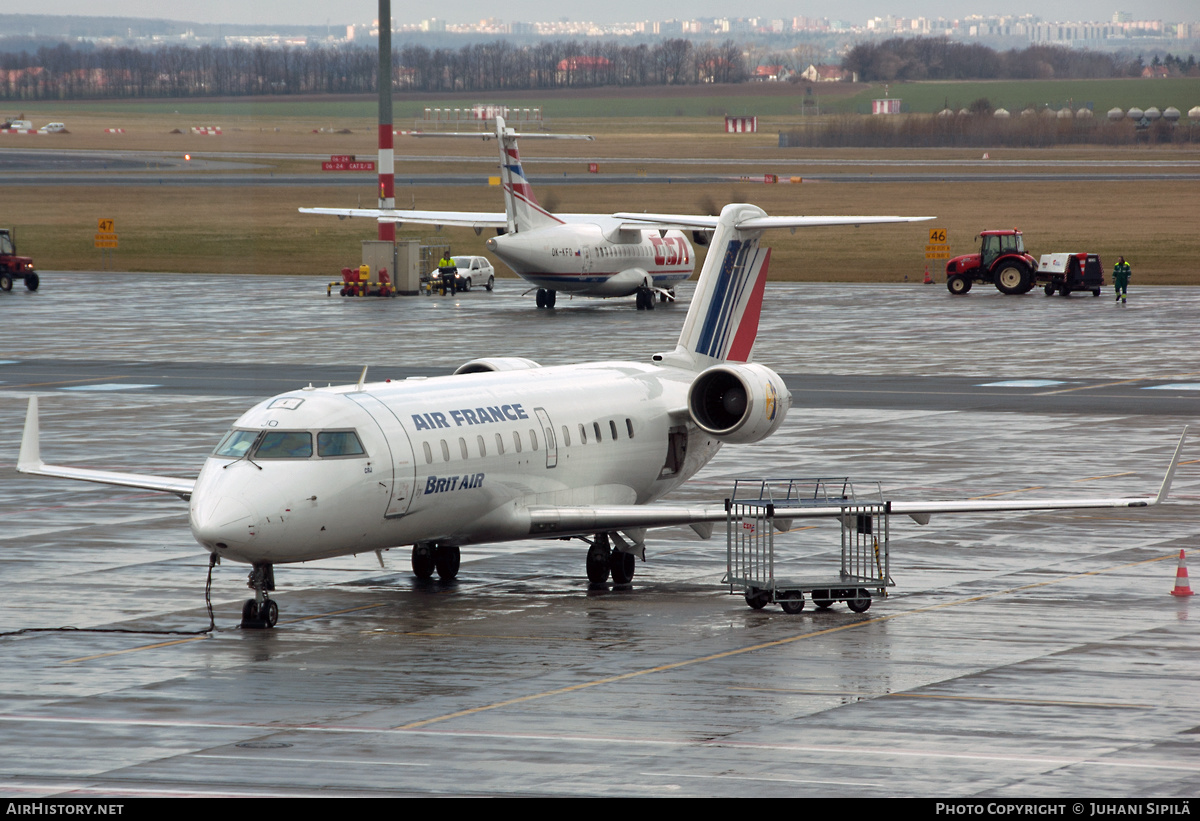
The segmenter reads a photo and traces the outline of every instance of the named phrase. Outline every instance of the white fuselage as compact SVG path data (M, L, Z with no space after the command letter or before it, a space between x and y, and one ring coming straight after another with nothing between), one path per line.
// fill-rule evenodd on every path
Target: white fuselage
M566 222L493 237L487 240L486 247L521 277L539 288L589 296L608 297L629 296L645 285L668 290L692 275L695 265L694 249L679 230L622 229L619 221L597 217L591 222Z
M694 372L667 366L614 362L471 374L290 392L260 403L235 422L234 431L300 432L355 431L366 453L324 456L314 447L311 453L275 458L211 456L202 469L191 498L190 521L195 538L213 553L239 561L281 563L309 560L430 541L460 545L531 537L527 507L538 505L644 504L659 498L702 468L720 445L689 422L684 407ZM686 437L686 456L680 460L680 437Z

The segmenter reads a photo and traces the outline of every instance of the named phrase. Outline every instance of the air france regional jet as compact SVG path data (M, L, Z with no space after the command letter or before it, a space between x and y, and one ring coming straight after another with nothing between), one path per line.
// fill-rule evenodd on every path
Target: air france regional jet
M633 215L625 219L608 214L552 214L539 204L525 174L518 151L518 138L593 139L587 135L518 134L497 116L495 131L480 134L430 133L415 135L429 137L468 137L498 140L505 212L478 212L319 208L300 208L303 213L372 218L382 222L471 227L478 233L493 228L499 234L486 240L486 248L524 279L537 287L537 308L554 308L558 292L589 297L623 297L636 294L637 309L653 309L655 297L674 300L674 286L694 274L695 253L684 232L672 226L651 228Z
M723 505L650 505L698 472L723 445L762 441L781 427L793 400L782 379L767 366L751 362L771 253L758 244L763 230L828 224L906 222L922 217L770 217L753 205L733 204L712 220L713 239L676 347L645 362L613 361L549 367L521 358L484 358L465 363L453 375L376 383L296 390L265 400L243 414L215 447L195 481L49 465L41 460L36 396L31 398L18 463L19 472L175 493L190 502L190 527L196 539L212 556L248 563L255 596L243 605L243 627L272 627L278 618L272 566L411 545L412 570L420 578L457 576L462 545L537 538L578 538L587 543L586 572L592 582L629 583L648 528L689 524L704 538L727 516ZM1157 498L1130 498L892 503L891 511L924 522L935 512L1148 506L1163 501L1180 454L1178 449ZM777 520L839 514L840 510L806 507L776 510ZM667 225L680 221L673 215L641 216Z

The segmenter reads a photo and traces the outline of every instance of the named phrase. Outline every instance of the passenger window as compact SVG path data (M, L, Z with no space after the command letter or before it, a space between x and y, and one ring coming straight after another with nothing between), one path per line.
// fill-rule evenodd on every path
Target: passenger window
M532 450L538 450L538 439L535 430L531 429L529 432Z
M630 439L634 438L634 431L632 422L630 418L626 418L625 423L626 421L627 432Z
M255 458L272 459L307 459L313 455L311 433L305 432L272 431L264 434L254 454Z
M460 451L462 459L467 460L469 456L467 444L464 437L459 437Z
M365 451L356 433L352 431L323 431L317 433L318 455L322 457L333 457L365 455Z
M479 452L479 457L486 457L486 449L484 437L481 435L477 435L477 444Z
M570 443L569 428L565 425L562 426L563 441L564 447L570 447Z
M616 441L618 437L615 421L611 420L609 422L610 431L612 440Z
M503 455L505 451L504 452L504 447L502 435L500 433L496 433L495 436L496 441L497 451L499 455Z
M520 436L518 431L514 431L513 435L515 451L518 453L522 452L522 445Z
M597 443L602 442L601 430L598 422L594 422L593 427L595 438Z
M448 444L445 439L440 440L440 445L442 456L444 461L450 461L449 449Z
M433 460L432 451L429 443L424 441L423 445L423 449L426 463L431 464Z
M579 432L580 436L581 444L586 444L587 442L586 429L581 422L579 425Z

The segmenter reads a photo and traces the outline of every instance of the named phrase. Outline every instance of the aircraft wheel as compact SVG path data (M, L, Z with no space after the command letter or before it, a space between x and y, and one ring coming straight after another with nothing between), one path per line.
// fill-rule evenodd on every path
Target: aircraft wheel
M804 597L802 591L789 591L780 595L780 605L783 611L788 614L794 615L799 613L804 609L805 603Z
M260 619L267 628L272 628L277 625L278 617L278 607L276 601L268 599L260 610Z
M546 298L546 308L554 308L556 304L556 300L557 292L554 290L548 290Z
M437 573L440 579L448 581L453 579L457 576L460 566L461 558L460 547L452 545L439 545L434 552L434 560Z
M0 273L0 291L11 291L13 284L12 277L6 273Z
M869 609L871 605L871 596L868 590L864 589L859 589L855 598L850 598L845 601L850 610L856 613L862 613Z
M610 567L613 583L619 585L629 584L634 577L636 565L636 559L633 554L615 550L610 556Z
M756 588L748 588L745 593L745 601L752 609L759 610L763 609L770 602L770 595L769 591Z
M39 278L36 272L26 274L25 281L25 285L29 291L36 291L39 286ZM1097 295L1100 292L1096 291Z
M412 569L414 574L420 579L428 579L432 576L436 566L433 552L428 544L414 544L412 551Z
M546 307L546 291L543 289L538 289L536 293L536 304L539 309Z
M242 611L242 626L247 627L258 621L258 609L255 599L249 599L244 603Z
M590 547L587 554L586 565L587 575L590 582L597 584L602 584L608 580L610 573L611 552L606 534L601 534Z

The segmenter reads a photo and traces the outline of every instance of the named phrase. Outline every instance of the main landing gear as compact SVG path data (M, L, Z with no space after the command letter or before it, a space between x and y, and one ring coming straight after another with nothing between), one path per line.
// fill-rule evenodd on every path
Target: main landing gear
M554 308L556 301L556 291L552 290L539 288L536 293L536 300L537 308Z
M635 575L636 557L632 553L612 549L608 533L597 533L588 551L586 565L589 581L595 584L602 584L608 580L611 574L613 583L617 585L629 584Z
M460 548L455 545L440 544L433 542L420 542L412 546L412 568L414 575L423 580L431 578L435 571L442 580L448 581L454 579L457 575L460 567L461 557Z
M269 563L254 564L249 575L248 586L255 591L255 597L246 601L243 606L241 629L269 629L276 625L278 618L278 608L276 602L268 597L268 593L274 591L273 565Z

